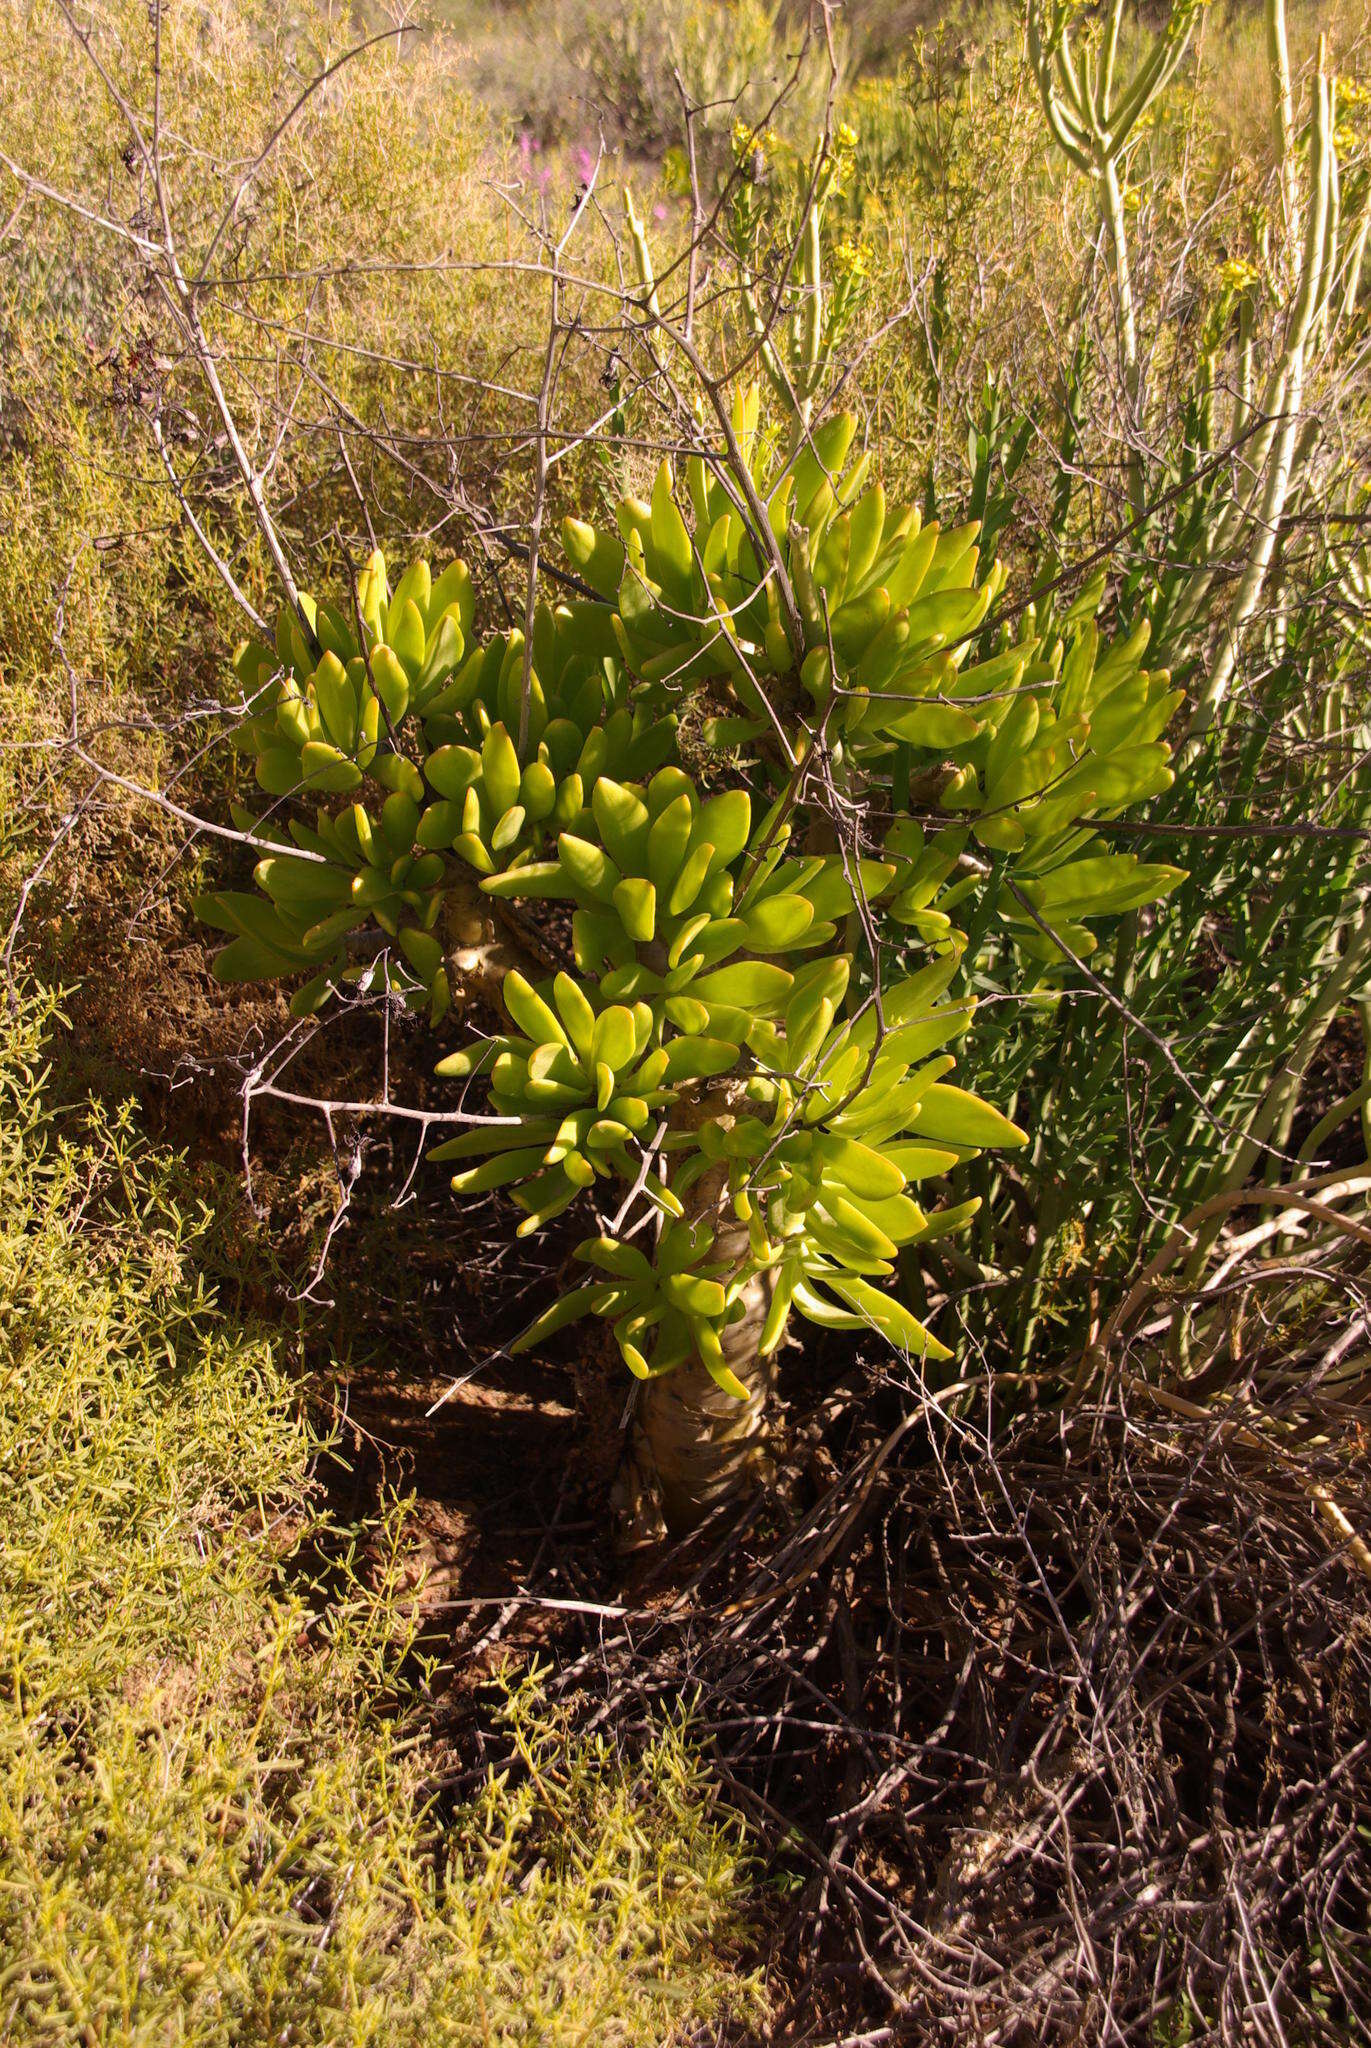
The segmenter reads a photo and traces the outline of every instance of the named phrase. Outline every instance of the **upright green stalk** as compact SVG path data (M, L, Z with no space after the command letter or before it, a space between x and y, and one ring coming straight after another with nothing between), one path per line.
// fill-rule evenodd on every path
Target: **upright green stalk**
M1176 0L1164 35L1156 39L1132 79L1116 92L1116 73L1124 0L1110 0L1097 34L1073 50L1071 31L1072 9L1065 0L1030 0L1027 45L1051 132L1068 159L1095 180L1108 233L1118 320L1120 362L1130 430L1127 476L1130 511L1137 521L1146 509L1145 480L1137 442L1141 430L1142 372L1126 227L1123 172L1131 135L1176 71L1186 51L1199 10L1199 0Z

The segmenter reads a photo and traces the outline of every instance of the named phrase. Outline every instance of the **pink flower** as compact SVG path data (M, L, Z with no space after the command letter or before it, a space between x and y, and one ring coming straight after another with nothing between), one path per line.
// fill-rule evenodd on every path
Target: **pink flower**
M534 172L534 159L541 151L541 140L525 128L517 135L517 148L523 175L531 180L539 193L546 193L551 182L551 172L543 167Z

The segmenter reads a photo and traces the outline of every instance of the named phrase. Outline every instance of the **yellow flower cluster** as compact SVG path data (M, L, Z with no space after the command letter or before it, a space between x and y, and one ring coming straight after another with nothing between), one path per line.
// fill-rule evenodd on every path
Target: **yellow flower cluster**
M734 120L731 136L733 154L737 163L742 164L760 155L764 163L768 156L775 150L778 138L772 128L758 128L740 118Z
M1219 268L1219 282L1224 291L1235 292L1247 289L1259 282L1259 273L1256 267L1247 260L1238 258L1225 260Z
M1336 101L1339 117L1334 133L1334 143L1340 155L1345 158L1353 153L1365 138L1359 134L1355 119L1371 107L1371 84L1340 77L1336 86Z
M666 150L662 164L662 181L668 192L677 197L689 196L690 180L687 156L683 148L673 145Z
M844 237L832 251L831 262L835 278L855 282L865 278L869 273L869 250L866 244Z
M841 189L854 169L858 139L856 132L848 123L840 123L832 138L832 175L835 189Z

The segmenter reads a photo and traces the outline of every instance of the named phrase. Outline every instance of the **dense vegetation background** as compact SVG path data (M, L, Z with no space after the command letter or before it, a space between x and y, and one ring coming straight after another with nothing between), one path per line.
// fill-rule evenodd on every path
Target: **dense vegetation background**
M1263 14L1211 6L1121 167L1139 371L1131 384L1100 184L1054 146L1018 17L854 6L827 22L769 4L448 8L413 36L370 8L4 4L0 115L0 660L0 905L8 932L0 1089L0 1757L0 2030L16 2041L516 2040L903 2039L1351 2040L1369 2012L1365 1472L1371 929L1367 927L1368 285L1326 315L1297 394L1299 483L1254 608L1227 642L1262 516L1221 545L1300 283L1282 161L1304 182L1309 83L1327 36L1345 280L1371 168L1371 58L1358 8L1313 4L1290 15L1295 125L1280 158ZM274 567L197 354L173 339L143 245L160 231L116 93L158 128L177 244L215 257L208 350L300 581L337 588L370 548L467 556L488 614L521 618L538 452L548 449L546 527L651 482L661 439L620 196L631 187L663 282L683 277L702 197L724 191L773 253L796 232L815 133L841 119L849 163L825 224L849 305L832 381L860 412L889 496L986 523L1019 603L1102 584L1112 620L1149 619L1192 709L1228 663L1227 716L1178 747L1178 778L1118 843L1188 871L1164 908L1125 918L1052 1004L1018 1002L1006 959L985 954L968 1081L1032 1132L1028 1153L964 1169L976 1225L901 1280L963 1360L958 1397L940 1402L881 1345L838 1333L787 1353L777 1481L733 1524L626 1580L609 1538L624 1389L611 1348L573 1332L535 1366L503 1355L578 1233L515 1247L500 1195L457 1208L404 1125L357 1116L385 1070L395 1100L432 1102L432 1044L395 1006L355 1005L318 1036L296 1032L285 991L217 984L191 897L242 878L241 848L198 829L246 791L231 748L237 603L272 612ZM573 218L554 378L550 384L548 248ZM712 341L732 318L720 264L700 284L699 327ZM1121 64L1142 62L1160 20L1127 17Z

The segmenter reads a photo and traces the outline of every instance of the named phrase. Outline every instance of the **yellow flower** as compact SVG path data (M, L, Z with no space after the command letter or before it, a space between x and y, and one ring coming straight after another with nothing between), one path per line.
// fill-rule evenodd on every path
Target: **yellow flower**
M868 251L865 245L854 241L850 238L843 238L832 251L832 265L835 278L857 281L868 275Z
M732 149L735 158L740 164L759 157L763 162L776 145L777 137L772 128L759 129L740 118L734 121L731 134Z
M1223 290L1235 292L1247 289L1259 281L1259 273L1255 266L1244 259L1228 259L1219 268L1219 280Z

